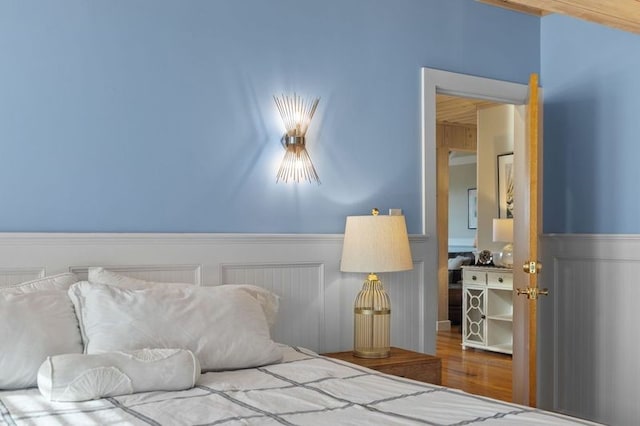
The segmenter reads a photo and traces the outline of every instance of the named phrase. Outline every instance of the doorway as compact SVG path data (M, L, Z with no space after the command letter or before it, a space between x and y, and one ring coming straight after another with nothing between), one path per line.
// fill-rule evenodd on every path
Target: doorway
M496 267L505 267L500 255L504 242L495 240L492 220L499 217L496 176L498 172L496 158L513 153L515 120L521 119L515 112L514 106L497 102L436 94L436 129L437 173L439 297L436 353L442 360L442 381L445 386L459 388L469 392L508 401L512 400L512 362L510 352L511 338L509 290L487 290L486 293L501 297L503 306L491 308L500 310L498 322L491 317L481 323L485 330L479 334L484 343L474 348L463 340L463 327L467 326L464 336L470 337L469 322L470 316L463 308L463 299L482 286L463 284L463 267L473 267L479 249L488 249L494 254L493 261ZM496 301L487 297L487 306ZM491 335L492 344L486 339ZM510 270L505 268L499 272Z
M528 89L526 85L495 80L431 69L423 68L422 73L422 86L423 90L422 105L423 116L422 137L423 159L423 201L422 205L423 231L426 235L433 237L428 240L429 250L432 255L425 263L426 278L428 282L439 283L438 275L442 274L440 265L439 246L447 246L447 241L443 241L439 231L437 199L438 190L437 178L436 95L440 94L458 96L516 105L525 105L528 95ZM425 295L434 297L425 301L425 306L437 310L439 292L436 284L435 290ZM432 316L425 312L425 318L434 318L433 329L427 326L425 330L433 330L433 334L424 338L428 341L435 341L437 317ZM514 389L514 401L527 404L527 400L516 394ZM529 372L514 369L514 377L519 377ZM517 354L514 347L514 366L517 358Z

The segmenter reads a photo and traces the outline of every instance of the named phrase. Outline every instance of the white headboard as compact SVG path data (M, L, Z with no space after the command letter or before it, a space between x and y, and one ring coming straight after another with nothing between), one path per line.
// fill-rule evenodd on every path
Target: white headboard
M342 246L342 235L262 235L240 234L0 234L0 287L48 275L71 271L86 279L88 266L101 266L122 274L147 280L171 282L184 282L207 286L225 284L252 284L266 288L281 296L281 305L277 323L272 331L274 340L289 344L306 347L319 352L346 350L352 347L353 301L362 284L363 276L338 272ZM437 287L427 287L424 278L425 237L411 237L414 271L382 275L383 280L392 300L392 345L425 351L425 334L434 332L436 318L425 312L425 298L437 296Z

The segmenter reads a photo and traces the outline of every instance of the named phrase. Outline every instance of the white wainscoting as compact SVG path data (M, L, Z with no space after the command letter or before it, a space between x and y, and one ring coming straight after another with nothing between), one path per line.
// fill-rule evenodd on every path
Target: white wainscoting
M274 328L273 335L274 340L282 342L296 342L296 345L306 347L325 347L324 337L325 333L324 328L325 304L323 263L290 263L286 264L227 264L221 265L221 284L250 284L262 286L281 296L281 306L277 323Z
M41 267L2 267L0 270L0 287L5 287L13 285L17 283L28 281L43 277L45 276L45 268Z
M540 407L598 421L607 424L625 425L638 424L640 409L637 398L640 394L640 375L638 367L640 360L640 320L640 235L571 235L548 235L542 238L543 262L542 286L550 288L550 296L539 302L538 387L538 403Z
M152 281L157 281L171 283L187 283L197 285L202 285L201 269L201 265L109 265L108 270L131 277L143 280ZM88 279L88 270L89 266L73 266L68 269L77 275L79 279L84 280Z
M281 311L272 335L277 341L307 347L321 353L352 349L353 323L353 303L366 274L344 274L339 271L343 235L195 234L0 234L0 287L47 275L71 271L86 279L89 266L101 266L136 278L170 282L186 282L205 286L240 283L257 285L267 288L281 297ZM435 328L437 304L437 284L425 282L428 246L426 236L410 236L414 266L412 271L380 275L391 297L392 309L392 345L429 353L435 353Z

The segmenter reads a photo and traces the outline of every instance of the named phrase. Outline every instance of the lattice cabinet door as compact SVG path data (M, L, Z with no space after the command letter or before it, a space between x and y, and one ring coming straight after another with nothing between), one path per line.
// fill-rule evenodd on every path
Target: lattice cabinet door
M486 345L486 288L465 287L463 293L463 311L464 315L463 324L463 350L467 344L477 347L478 345L482 346Z

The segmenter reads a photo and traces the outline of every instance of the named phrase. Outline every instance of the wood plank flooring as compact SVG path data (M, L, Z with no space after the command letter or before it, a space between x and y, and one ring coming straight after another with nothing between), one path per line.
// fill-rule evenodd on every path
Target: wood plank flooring
M452 326L451 331L438 331L437 336L437 351L436 355L442 359L442 385L453 388L458 388L470 393L486 396L505 401L512 402L512 357L509 355L473 349L462 350L461 345L462 336L459 326Z

